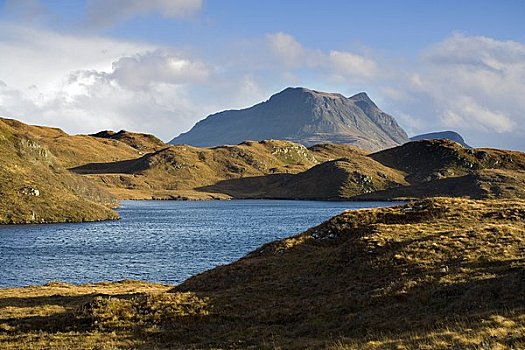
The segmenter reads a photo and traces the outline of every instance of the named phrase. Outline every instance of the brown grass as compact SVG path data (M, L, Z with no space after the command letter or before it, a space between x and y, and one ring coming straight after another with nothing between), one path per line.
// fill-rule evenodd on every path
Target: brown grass
M265 245L233 264L219 267L194 277L165 293L168 287L160 286L146 294L102 296L95 297L86 285L82 299L61 299L65 290L61 285L35 288L30 299L25 289L11 290L6 294L0 293L1 339L0 347L31 348L31 342L55 348L82 348L79 338L93 345L93 339L103 340L100 347L177 349L198 348L287 348L374 349L523 348L525 344L525 278L525 202L516 200L491 200L481 201L439 198L415 202L403 207L369 210L349 211L299 235ZM57 305L71 311L65 323L50 317L44 323L37 315L43 307L47 315L61 312ZM18 296L15 310L8 308Z
M0 195L2 199L0 203L0 223L31 223L100 220L118 218L117 214L109 208L117 204L111 195L100 187L82 177L72 174L63 167L60 160L44 145L30 137L30 132L23 134L25 123L19 129L16 122L11 120L0 120ZM60 131L53 129L48 129L49 134L60 136Z

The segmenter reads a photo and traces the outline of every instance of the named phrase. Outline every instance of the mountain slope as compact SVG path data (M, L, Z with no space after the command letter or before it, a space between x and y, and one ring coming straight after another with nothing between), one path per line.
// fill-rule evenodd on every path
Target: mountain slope
M176 137L169 143L176 144L187 144L195 146L214 146L226 144L237 144L245 140L282 139L310 146L319 143L347 143L369 150L377 150L395 146L407 142L408 137L391 116L383 112L363 93L347 98L339 94L319 92L303 88L288 88L270 97L270 99L247 109L226 111L211 115L197 123L191 130Z
M462 136L456 132L452 131L442 131L440 132L435 132L418 135L411 137L410 138L411 141L432 140L437 139L447 139L458 143L462 145L463 147L468 148L473 148L467 144L466 143Z
M0 199L0 223L28 223L86 221L109 219L114 219L119 216L109 208L117 204L111 195L101 188L85 178L72 174L64 168L54 154L40 142L31 137L27 130L31 128L34 133L38 127L29 126L12 120L0 119ZM50 132L60 136L63 132L59 130L43 128L41 132Z

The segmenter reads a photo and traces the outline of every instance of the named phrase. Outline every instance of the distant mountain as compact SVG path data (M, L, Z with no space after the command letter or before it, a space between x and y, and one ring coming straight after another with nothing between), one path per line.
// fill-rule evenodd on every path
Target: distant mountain
M364 92L348 98L340 94L320 92L298 87L300 88L288 88L272 96L269 100L245 109L224 111L211 115L197 123L191 130L173 139L170 144L186 144L196 146L215 146L227 144L237 144L246 140L279 139L292 141L308 146L321 143L347 143L368 150L378 150L396 146L408 142L409 138L393 117L381 111Z
M458 143L462 145L463 147L468 148L473 148L466 143L461 135L454 131L441 131L439 132L435 132L418 135L414 136L409 139L412 141L430 140L439 139L448 139Z

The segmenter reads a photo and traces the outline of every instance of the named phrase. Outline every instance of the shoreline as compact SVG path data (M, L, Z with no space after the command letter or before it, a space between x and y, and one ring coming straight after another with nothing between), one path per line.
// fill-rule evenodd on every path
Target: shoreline
M524 298L519 291L525 288L523 276L523 248L525 241L525 200L472 200L453 198L431 198L402 206L346 211L298 234L266 243L236 261L196 274L177 285L127 280L81 284L55 282L18 288L0 288L0 347L8 349L52 348L57 349L93 349L103 347L125 349L148 348L175 349L198 348L324 348L338 350L402 347L413 348L478 348L487 344L492 348L523 348L525 327Z

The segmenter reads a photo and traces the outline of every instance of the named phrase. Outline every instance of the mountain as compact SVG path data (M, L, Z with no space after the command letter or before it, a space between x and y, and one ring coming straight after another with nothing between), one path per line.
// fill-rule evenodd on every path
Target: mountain
M447 139L456 142L460 144L464 147L467 148L472 148L472 147L466 144L462 136L458 133L454 131L441 131L439 132L435 132L418 135L414 136L409 139L412 141L428 140L441 139Z
M196 146L215 146L227 144L237 144L246 140L278 139L287 140L309 146L320 143L342 143L351 144L360 148L373 151L396 146L409 141L407 134L397 123L393 117L380 110L364 92L348 98L340 94L320 92L298 87L300 88L288 88L272 96L269 100L245 109L224 111L211 115L197 123L191 130L176 137L169 143L174 144L186 144Z

